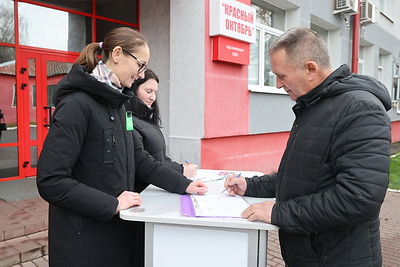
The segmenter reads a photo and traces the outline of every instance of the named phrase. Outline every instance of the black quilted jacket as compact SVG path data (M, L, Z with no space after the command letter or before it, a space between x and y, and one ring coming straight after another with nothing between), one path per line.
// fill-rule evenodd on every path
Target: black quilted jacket
M288 266L381 266L381 253L379 229L379 212L387 190L391 141L390 120L386 112L391 108L391 101L387 90L382 84L368 77L351 73L347 65L343 65L335 71L319 86L298 99L293 109L296 116L285 151L277 174L248 179L247 195L269 197L276 196L277 202L272 211L272 223L280 227L280 243L283 257Z
M183 166L180 164L171 160L166 154L166 146L165 139L161 130L150 118L153 114L153 110L148 108L138 97L134 94L126 105L126 109L132 111L133 117L134 129L133 133L139 142L138 141L138 145L148 152L154 159L160 162L165 166L178 172L182 174L183 172ZM136 192L140 192L144 190L149 184L139 179L135 179L135 188Z
M49 256L50 266L131 266L135 240L135 229L132 223L121 220L115 212L118 204L117 198L124 190L135 191L134 185L135 177L175 193L183 193L191 181L177 172L163 166L137 145L132 132L126 130L124 102L129 98L128 94L121 93L108 85L98 81L88 73L84 67L77 65L60 81L55 98L56 110L38 162L37 183L39 194L50 203L49 212Z

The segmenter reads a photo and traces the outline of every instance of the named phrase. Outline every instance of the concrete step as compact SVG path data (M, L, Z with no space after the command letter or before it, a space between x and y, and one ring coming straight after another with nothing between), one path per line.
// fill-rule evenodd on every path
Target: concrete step
M39 197L37 198L27 199L23 200L8 202L0 199L0 241L8 240L47 230L48 226L48 204L42 199Z
M0 266L3 267L13 266L25 262L42 257L48 254L47 235L48 223L48 204L39 197L14 201L5 201L0 198Z
M48 255L48 241L47 243L48 231L41 231L36 233L24 236L18 237L4 241L0 241L0 266L4 267L15 266L20 266L16 264L18 264L34 260Z

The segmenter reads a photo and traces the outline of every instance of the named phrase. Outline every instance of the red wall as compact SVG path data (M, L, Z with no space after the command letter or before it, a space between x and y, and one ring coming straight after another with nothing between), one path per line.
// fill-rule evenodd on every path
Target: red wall
M209 35L209 0L205 1L205 74L205 101L204 114L205 118L204 133L204 137L201 142L201 168L210 169L220 169L252 171L260 171L265 173L269 173L277 170L282 155L288 138L288 133L249 135L249 101L250 93L248 89L248 69L247 65L242 65L212 61L212 39ZM242 0L243 3L250 4L250 0Z
M204 119L205 117L204 134L205 138L223 137L227 136L244 135L248 133L249 117L249 98L250 94L247 88L248 84L248 67L237 64L212 61L212 37L209 36L209 0L205 1L205 94ZM251 4L249 0L241 0L247 4Z
M232 170L255 171L266 173L276 172L278 170L279 164L285 148L289 134L287 131L283 133L240 136L222 138L207 139L202 141L201 148L202 152L201 167L205 169L221 169Z
M400 142L400 121L394 121L391 126L392 126L391 132L392 134L392 143L396 142Z

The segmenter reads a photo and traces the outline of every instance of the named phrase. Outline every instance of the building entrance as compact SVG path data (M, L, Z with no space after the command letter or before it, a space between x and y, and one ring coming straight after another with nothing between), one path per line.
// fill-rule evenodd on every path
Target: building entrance
M2 136L0 140L0 181L30 177L36 175L37 160L43 145L44 140L48 132L51 122L51 115L54 109L52 98L57 82L70 71L73 61L78 57L64 52L57 52L29 49L21 49L17 62L10 62L10 67L15 68L15 77L0 77L1 82L8 82L8 85L3 88L5 92L0 100L0 106L8 129L2 132Z

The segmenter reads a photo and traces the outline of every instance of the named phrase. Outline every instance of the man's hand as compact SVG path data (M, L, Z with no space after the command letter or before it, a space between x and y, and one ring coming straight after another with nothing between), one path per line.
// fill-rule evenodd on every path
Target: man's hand
M269 201L265 201L260 203L250 205L247 209L242 212L242 218L247 219L250 221L257 221L255 220L262 221L267 223L271 223L271 217L272 209L275 204L275 202Z
M224 186L230 195L234 196L237 195L243 196L245 192L247 187L247 183L244 177L240 176L238 177L234 174L229 176L225 179L225 181Z

